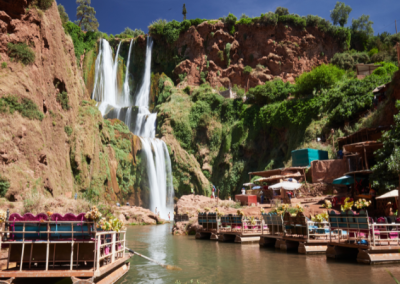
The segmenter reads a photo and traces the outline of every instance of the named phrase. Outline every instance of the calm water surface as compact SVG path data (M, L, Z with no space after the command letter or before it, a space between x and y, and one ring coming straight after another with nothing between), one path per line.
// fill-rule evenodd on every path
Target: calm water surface
M327 261L325 255L315 256L307 256L294 253L288 253L270 248L260 248L258 244L247 244L243 245L231 243L224 243L206 240L197 240L192 236L171 236L172 224L156 226L132 226L128 228L127 241L128 247L162 263L179 266L183 271L168 271L135 255L131 261L131 271L117 283L175 283L177 279L183 283L188 282L192 279L205 283L294 283L298 284L307 283L347 283L351 284L356 283L368 284L373 283L395 283L385 270L388 269L400 280L400 265L370 266L349 262Z

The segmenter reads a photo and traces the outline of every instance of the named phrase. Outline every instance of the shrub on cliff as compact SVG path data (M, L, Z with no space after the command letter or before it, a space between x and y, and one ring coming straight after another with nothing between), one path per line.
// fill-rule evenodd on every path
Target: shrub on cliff
M10 186L10 182L5 178L0 175L0 196L3 197L5 196Z
M37 4L40 9L45 10L49 9L52 5L54 1L55 0L37 0Z
M369 55L365 52L355 52L357 53L353 53L352 56L354 60L355 64L364 63L364 64L369 63L370 59Z
M373 74L368 76L362 80L356 79L349 80L343 83L338 83L337 87L333 88L326 93L327 99L325 110L329 113L328 117L331 124L338 124L353 119L361 112L366 110L372 106L373 95L372 90L378 86L386 83L391 80L391 76L384 74L380 76Z
M303 96L312 95L314 91L318 91L322 89L326 89L331 87L338 81L342 78L345 72L341 69L333 65L323 65L315 68L310 72L306 72L300 75L296 80L296 95Z
M281 7L277 7L275 13L276 14L279 16L288 15L289 15L289 12L287 8Z
M230 13L229 12L228 16L219 18L219 20L220 20L224 23L228 25L235 25L237 20L237 17L234 15Z
M141 35L145 35L145 34L141 29L137 29L133 30L128 27L126 27L124 31L118 35L116 35L116 37L121 38L134 38Z
M8 55L13 58L14 58L18 61L22 62L23 64L28 65L34 63L35 59L35 54L33 50L25 43L18 43L16 44L10 43L7 44L8 51Z
M41 121L44 117L43 113L39 110L36 104L31 100L27 98L23 98L20 100L17 96L9 95L0 98L0 113L8 113L12 114L16 111L20 113L22 116L32 120L36 119Z
M251 74L251 73L253 70L251 66L245 66L243 72L243 73L247 75Z
M255 104L263 105L268 104L287 99L288 96L295 91L295 86L287 82L285 83L281 80L275 80L273 81L268 81L263 85L259 85L254 88L249 89L247 96L249 100L254 100Z
M69 100L68 94L65 92L64 92L57 94L56 99L56 100L62 107L62 109L67 110L69 110L70 109Z
M95 32L89 31L85 33L83 32L79 26L71 22L67 22L64 26L65 33L70 35L73 41L75 53L76 57L79 62L81 55L83 55L85 51L87 52L91 50L96 46L96 42L99 37L101 36L101 32Z
M346 52L347 53L336 53L331 60L331 63L337 66L342 69L346 70L353 69L355 63L353 58L350 54Z

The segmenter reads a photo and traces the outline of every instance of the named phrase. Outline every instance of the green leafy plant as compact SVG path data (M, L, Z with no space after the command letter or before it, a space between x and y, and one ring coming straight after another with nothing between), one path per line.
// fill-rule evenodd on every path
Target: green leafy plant
M31 48L25 43L18 43L16 44L10 43L7 44L8 52L9 56L16 59L16 60L21 62L26 65L28 65L34 63L35 59L35 54Z
M2 62L1 66L3 69L7 68L7 63L6 62Z
M344 212L345 212L353 207L354 203L354 201L350 201L350 198L348 197L344 200L344 204L342 205L341 206L341 211Z
M64 91L64 92L57 94L56 98L57 102L61 104L63 110L69 110L70 109L69 100L68 94Z
M268 81L263 85L259 85L254 88L249 89L247 96L250 101L260 105L263 105L272 103L285 100L289 95L295 91L295 86L289 83L290 82L285 83L281 80L274 80L272 81Z
M102 33L98 32L89 31L85 33L86 32L83 32L79 26L71 22L68 22L64 25L64 29L65 33L70 35L73 41L76 58L78 62L84 53L94 49L96 45L97 39L102 36Z
M314 90L318 91L322 89L330 88L332 86L343 77L344 71L333 65L322 65L315 68L310 72L304 73L296 79L296 94L301 96L302 95L311 95Z
M186 72L182 74L179 74L179 77L178 75L180 82L183 82L187 76L187 73Z
M10 184L9 180L0 175L0 196L3 197L5 196L10 186Z
M219 58L221 61L224 61L224 54L222 50L220 50L220 52L219 50L217 54Z
M38 7L43 10L45 10L49 9L52 5L54 1L55 0L38 0Z
M251 66L245 66L243 72L243 73L247 75L251 74L251 73L253 70Z
M227 65L229 68L230 64L230 54L231 44L229 43L227 43L225 47L225 52L227 59L227 63L228 61Z
M73 131L72 127L71 127L67 125L64 127L65 132L69 138L71 136Z
M43 113L39 110L37 106L31 99L25 98L20 99L16 96L8 95L0 98L0 113L8 113L12 114L16 111L20 113L22 116L32 120L36 119L41 121L44 117Z

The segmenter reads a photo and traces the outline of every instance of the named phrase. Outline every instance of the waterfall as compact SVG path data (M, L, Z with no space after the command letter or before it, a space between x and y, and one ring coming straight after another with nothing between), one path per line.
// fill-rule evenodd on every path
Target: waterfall
M100 41L99 54L96 60L95 81L95 85L92 97L96 101L100 102L99 109L103 115L107 112L110 108L117 107L117 94L118 92L117 79L118 59L121 42L119 45L114 62L112 54L112 49L109 44L109 42L103 39Z
M134 40L132 39L130 43L128 55L127 65L126 70L124 86L124 105L128 106L131 105L130 95L129 76L129 70L131 58L131 53Z
M154 211L156 207L162 218L167 220L169 212L173 217L173 200L174 194L172 180L172 172L171 163L167 146L162 140L155 138L156 132L156 123L157 113L151 113L149 110L151 79L151 68L153 41L148 36L146 46L146 54L144 74L140 89L135 97L134 104L138 109L136 116L132 116L132 102L130 94L129 79L129 66L131 62L131 56L133 39L130 44L126 72L122 93L119 92L117 77L118 71L118 61L121 44L119 42L114 61L112 55L112 50L108 42L103 39L100 41L99 52L95 65L95 83L92 98L100 103L99 109L103 115L109 114L125 122L132 133L140 137L144 159L146 165L149 182L150 192L150 210ZM133 126L132 120L136 122ZM122 100L117 99L122 96Z

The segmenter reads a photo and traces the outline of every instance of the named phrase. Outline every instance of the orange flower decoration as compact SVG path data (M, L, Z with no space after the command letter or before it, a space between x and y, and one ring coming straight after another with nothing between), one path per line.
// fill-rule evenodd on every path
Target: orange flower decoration
M53 212L47 211L47 214L49 217L53 215Z

